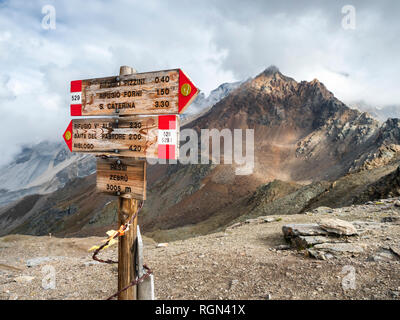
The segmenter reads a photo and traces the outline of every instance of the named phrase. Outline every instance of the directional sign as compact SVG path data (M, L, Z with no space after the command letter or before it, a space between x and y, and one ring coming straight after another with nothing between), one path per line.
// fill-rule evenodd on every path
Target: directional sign
M127 158L123 159L109 158L107 159L97 158L97 182L96 186L98 191L142 200L146 200L146 162Z
M138 73L122 76L118 76L85 80L71 81L71 116L121 115L150 114L175 114L182 113L196 97L199 91L181 69L177 69L143 73Z
M164 159L177 159L179 150L179 116L175 115L158 115L154 116L142 116L114 118L101 118L75 119L71 121L63 135L65 141L69 148L73 152L79 152L128 157L140 157Z

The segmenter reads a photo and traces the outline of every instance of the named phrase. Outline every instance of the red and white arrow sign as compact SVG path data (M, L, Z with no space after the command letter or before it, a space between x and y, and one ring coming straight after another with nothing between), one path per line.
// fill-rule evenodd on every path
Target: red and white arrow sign
M158 116L142 116L114 118L103 118L75 119L70 122L63 135L63 137L70 151L97 154L104 154L116 156L153 158L164 159L177 159L179 155L179 116L175 115L162 115Z
M139 73L121 76L71 81L71 116L122 115L155 114L179 114L184 112L184 111L196 97L199 91L185 73L180 69L173 69L173 70Z

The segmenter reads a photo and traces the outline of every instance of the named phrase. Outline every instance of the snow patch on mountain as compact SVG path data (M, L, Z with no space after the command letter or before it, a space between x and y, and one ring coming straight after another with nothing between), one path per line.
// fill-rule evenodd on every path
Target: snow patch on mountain
M364 112L368 112L371 116L380 121L383 122L390 118L400 118L400 105L392 105L378 106L374 106L365 102L366 101L354 101L354 102L347 103L350 107L358 110Z
M210 108L227 96L233 91L239 87L244 81L239 81L231 83L224 83L215 89L211 91L207 98L204 93L200 92L199 94L193 102L187 109L181 117L184 121L185 120L192 118L202 113Z
M96 164L93 156L86 154L71 153L67 148L63 142L56 143L45 141L33 146L24 146L20 152L11 163L0 168L0 205L16 200L20 197L35 193L43 194L52 192L62 187L74 177L83 177L94 173Z

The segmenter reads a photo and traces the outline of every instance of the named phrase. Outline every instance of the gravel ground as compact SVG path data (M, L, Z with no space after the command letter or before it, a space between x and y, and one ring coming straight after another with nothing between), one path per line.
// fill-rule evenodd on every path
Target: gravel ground
M276 216L279 221L264 223L252 222L228 229L224 232L169 243L167 247L157 248L153 240L145 238L145 262L154 270L156 299L400 299L400 257L387 251L391 247L400 245L400 208L395 206L395 198L365 205L336 209L323 208L306 214ZM83 238L56 238L48 236L40 237L20 235L10 235L0 239L0 299L105 299L117 290L117 266L98 263L92 260L88 248L101 242L104 238L95 237ZM360 254L336 255L330 260L317 260L308 256L306 250L278 250L277 246L285 244L281 227L288 223L316 222L325 217L335 217L343 220L376 222L373 227L363 231L360 235L346 238L347 242L357 243L365 250ZM117 259L117 245L102 252L101 257ZM47 288L52 270L55 272L55 288ZM350 287L342 284L354 274L354 281Z

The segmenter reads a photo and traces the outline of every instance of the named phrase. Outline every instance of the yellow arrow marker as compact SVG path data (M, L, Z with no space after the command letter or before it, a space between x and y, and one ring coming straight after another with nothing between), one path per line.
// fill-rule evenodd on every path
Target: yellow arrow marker
M188 96L191 92L191 86L187 83L186 83L182 85L181 88L181 94L184 96Z
M71 138L71 132L69 131L68 130L65 134L65 138L68 142Z

